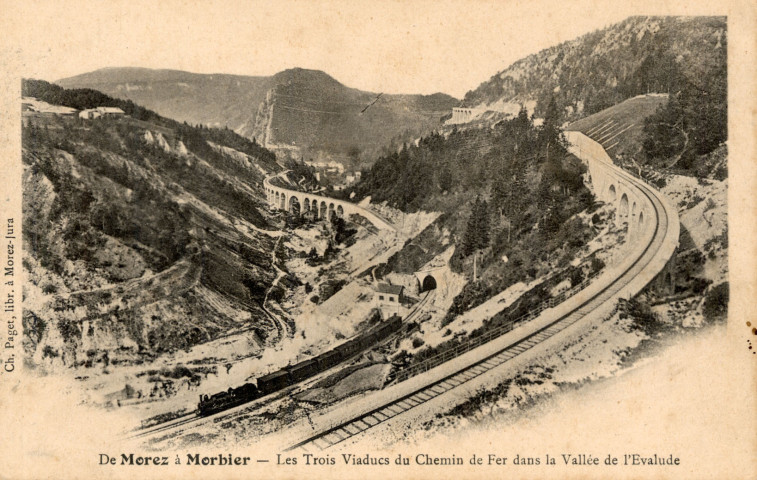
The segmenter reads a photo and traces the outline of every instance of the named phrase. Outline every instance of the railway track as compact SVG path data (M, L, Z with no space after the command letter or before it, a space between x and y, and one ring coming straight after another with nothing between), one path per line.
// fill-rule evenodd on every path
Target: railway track
M248 407L250 403L260 401L262 397L246 403L215 414L204 417L198 417L196 410L171 420L140 430L133 431L128 434L126 438L133 439L146 439L160 435L177 434L190 428L193 428L209 421L215 421L221 418L232 416ZM424 296L413 308L408 314L404 321L406 323L412 320L424 310L425 306L435 297L435 290L427 291ZM364 353L364 351L362 351L341 363L341 365ZM386 339L379 344L383 344L395 338L396 334Z
M456 372L382 405L305 439L289 447L286 451L297 450L324 450L343 442L431 400L521 355L579 321L586 315L614 298L616 294L633 280L653 259L665 239L668 226L667 214L660 200L652 190L641 182L636 182L638 188L651 202L657 219L654 232L650 240L636 260L619 275L591 297L549 324L485 358L460 369Z
M134 431L128 438L132 439L152 436L167 430L175 429L183 425L190 423L197 418L196 415L196 411L193 411L171 420L140 430Z
M405 323L415 319L422 312L425 307L435 296L436 290L428 290L426 294L414 307L412 311L408 313L404 320Z

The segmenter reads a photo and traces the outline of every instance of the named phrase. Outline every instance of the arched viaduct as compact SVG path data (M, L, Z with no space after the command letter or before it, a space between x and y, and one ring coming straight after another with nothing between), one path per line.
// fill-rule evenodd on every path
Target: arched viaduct
M613 205L616 213L615 220L616 224L619 228L628 227L629 240L637 236L650 222L653 218L652 204L634 184L635 178L624 175L622 170L615 166L610 158L600 144L577 132L567 131L565 136L579 158L587 163L588 169L587 175L597 199L605 203Z
M636 185L640 180L613 164L612 160L600 144L579 132L565 131L565 136L569 144L569 150L588 165L587 175L597 199L614 206L616 214L615 221L618 228L627 228L628 233L626 242L632 244L647 230L655 227L657 220L653 205L650 200ZM675 251L678 245L678 236L680 228L677 212L673 209L669 223L673 233L666 237L668 243L665 248L670 251L667 262L651 284L659 293L666 294L673 293L675 283L674 270ZM666 208L670 209L669 202L665 202Z
M454 107L452 110L452 116L448 123L451 124L467 123L473 120L483 112L479 109L460 107Z
M378 228L383 229L395 230L394 226L388 221L368 210L353 203L305 192L288 189L274 185L270 181L271 177L264 179L264 188L269 206L273 208L282 210L300 215L311 215L317 219L330 219L333 215L346 216L357 214L365 218Z

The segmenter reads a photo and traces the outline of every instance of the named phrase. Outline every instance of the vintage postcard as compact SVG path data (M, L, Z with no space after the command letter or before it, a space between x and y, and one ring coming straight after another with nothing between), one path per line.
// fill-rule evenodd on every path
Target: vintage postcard
M755 62L757 9L751 2L463 1L49 1L3 1L0 85L0 272L0 479L194 478L701 478L748 479L757 477L757 331L755 270Z

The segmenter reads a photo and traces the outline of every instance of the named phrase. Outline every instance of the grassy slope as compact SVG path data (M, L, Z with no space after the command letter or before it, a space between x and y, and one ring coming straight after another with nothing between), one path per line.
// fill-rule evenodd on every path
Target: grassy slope
M638 153L641 147L644 123L645 118L652 114L661 106L667 102L667 95L642 95L624 101L614 106L569 124L565 130L582 132L602 145L612 157L619 155L634 155Z

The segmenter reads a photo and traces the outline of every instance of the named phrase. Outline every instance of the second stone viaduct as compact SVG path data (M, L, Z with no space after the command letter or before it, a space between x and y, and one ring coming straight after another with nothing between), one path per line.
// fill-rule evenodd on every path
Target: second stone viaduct
M375 213L354 203L306 192L297 191L274 185L270 180L274 177L269 177L264 180L264 188L269 206L289 212L301 215L309 214L318 219L330 219L333 215L344 216L356 214L365 218L378 228L383 229L395 230L394 226L387 220Z

